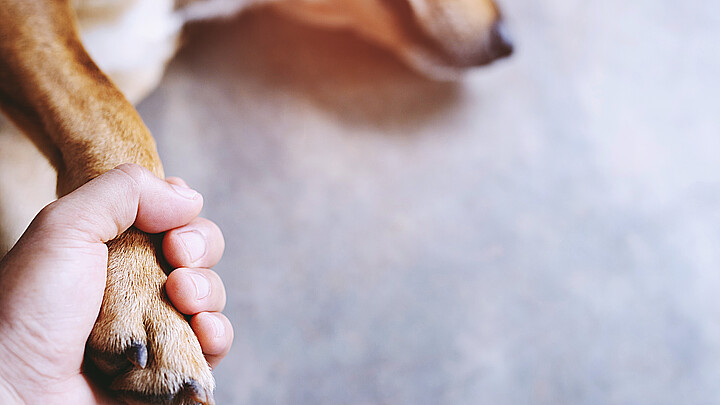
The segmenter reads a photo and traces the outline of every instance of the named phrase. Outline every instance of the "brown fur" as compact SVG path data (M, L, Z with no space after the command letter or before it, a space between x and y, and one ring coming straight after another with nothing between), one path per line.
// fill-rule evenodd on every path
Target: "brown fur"
M121 163L134 162L144 166L161 178L164 172L152 136L133 107L113 83L95 64L82 45L70 0L0 0L0 108L32 141L57 171L57 194L61 196ZM186 403L211 403L214 381L194 333L184 318L169 303L163 289L166 278L152 237L132 228L109 244L108 279L100 315L88 341L86 355L91 367L107 377L110 388L129 402ZM501 17L492 0L274 0L272 6L289 15L318 24L349 28L393 50L421 70L440 65L454 69L487 62L498 56L491 33ZM119 3L105 5L100 2L92 21L99 24L123 6ZM132 354L147 348L147 365L143 364ZM177 7L187 7L204 0L178 0Z

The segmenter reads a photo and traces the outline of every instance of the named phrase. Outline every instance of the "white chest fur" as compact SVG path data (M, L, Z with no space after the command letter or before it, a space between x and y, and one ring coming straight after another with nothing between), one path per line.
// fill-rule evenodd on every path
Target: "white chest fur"
M175 0L75 0L73 4L78 18L81 34L86 50L98 65L117 85L131 102L135 103L139 101L155 88L161 78L166 65L177 50L179 37L183 26L187 21L233 15L258 0L201 0L190 2L181 9L175 10Z
M176 51L178 38L184 22L173 10L174 4L173 0L132 1L121 4L117 1L81 1L76 3L76 12L84 46L96 63L116 84L132 102L138 102L158 84L166 64Z

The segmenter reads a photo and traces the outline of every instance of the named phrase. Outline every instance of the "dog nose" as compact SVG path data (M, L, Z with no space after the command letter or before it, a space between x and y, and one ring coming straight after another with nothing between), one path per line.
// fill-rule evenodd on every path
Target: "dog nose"
M479 66L486 65L494 61L511 55L513 51L513 44L507 29L503 21L499 19L491 25L488 32L476 48L477 51L469 55L460 55L455 60L456 66L465 67Z
M493 24L491 28L488 48L491 58L496 59L506 57L512 54L513 50L513 44L508 32L506 26L502 20L499 20Z

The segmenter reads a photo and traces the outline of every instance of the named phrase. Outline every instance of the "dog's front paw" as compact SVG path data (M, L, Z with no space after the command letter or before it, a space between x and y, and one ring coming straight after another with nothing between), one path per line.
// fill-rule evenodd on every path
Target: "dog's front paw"
M130 229L118 238L108 243L109 255L107 284L100 314L88 341L85 358L94 364L89 366L101 373L110 390L128 403L175 404L213 404L214 380L195 334L186 320L169 302L164 290L166 277L156 257L156 251L150 236L134 229Z

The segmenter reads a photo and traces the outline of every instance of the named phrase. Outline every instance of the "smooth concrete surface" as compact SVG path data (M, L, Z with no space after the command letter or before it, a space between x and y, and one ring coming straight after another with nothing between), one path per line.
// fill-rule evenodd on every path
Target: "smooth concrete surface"
M219 267L229 292L227 311L236 328L235 347L217 371L218 404L720 404L720 20L720 3L709 1L552 1L506 0L502 5L518 46L512 59L473 72L457 84L431 82L413 73L390 54L348 34L312 29L261 11L228 22L199 25L189 32L187 45L170 67L162 85L139 108L157 138L168 174L181 176L206 195L205 215L222 225L228 248Z

